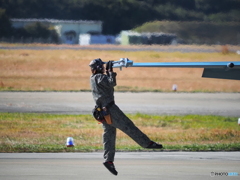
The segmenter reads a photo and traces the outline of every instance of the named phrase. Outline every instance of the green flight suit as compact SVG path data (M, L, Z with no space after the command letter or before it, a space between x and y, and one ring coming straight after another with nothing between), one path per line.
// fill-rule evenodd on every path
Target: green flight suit
M114 161L115 152L116 132L116 128L117 128L124 132L142 147L146 147L150 144L151 140L141 131L137 128L134 124L119 108L116 104L114 104L109 107L108 108L108 104L114 102L114 86L116 86L116 74L115 72L111 72L110 71L109 76L104 74L98 73L99 74L94 74L90 77L90 81L91 85L93 98L96 104L102 107L107 107L108 110L111 116L112 122L112 124L103 123L103 127L104 131L103 136L104 156L105 162L110 161Z

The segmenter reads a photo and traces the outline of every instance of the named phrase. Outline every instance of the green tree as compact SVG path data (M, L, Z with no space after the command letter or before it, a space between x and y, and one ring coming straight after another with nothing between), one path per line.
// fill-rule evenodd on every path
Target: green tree
M30 24L25 27L24 28L28 34L28 36L34 37L37 38L47 38L49 37L51 33L47 26L39 22L34 23Z
M0 7L0 37L9 37L11 34L12 29L10 20L9 19L7 15L6 16L6 11L5 9L1 9Z
M176 21L213 21L217 22L222 21L222 22L231 21L240 22L239 14L240 0L30 0L0 0L0 7L6 9L6 13L12 18L37 18L41 19L46 18L52 19L73 20L99 20L103 22L103 32L106 34L114 34L118 33L122 30L127 30L139 26L144 23L156 20L163 21L161 20Z

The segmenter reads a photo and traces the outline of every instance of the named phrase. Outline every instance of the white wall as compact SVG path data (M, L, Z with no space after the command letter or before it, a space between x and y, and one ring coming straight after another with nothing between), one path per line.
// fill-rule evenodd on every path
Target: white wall
M84 34L80 34L79 37L79 44L82 45L98 44L114 44L116 43L115 40L116 37L115 36L105 35L96 35Z
M74 44L79 44L79 35L84 34L85 34L91 31L92 32L96 32L101 33L102 31L102 23L100 22L93 23L89 23L85 22L87 23L76 24L78 23L73 24L67 23L59 23L55 24L55 27L57 27L57 31L59 35L61 38L62 43ZM72 43L69 42L68 39L65 34L66 32L70 32L68 31L74 31L76 32L76 36L73 38Z

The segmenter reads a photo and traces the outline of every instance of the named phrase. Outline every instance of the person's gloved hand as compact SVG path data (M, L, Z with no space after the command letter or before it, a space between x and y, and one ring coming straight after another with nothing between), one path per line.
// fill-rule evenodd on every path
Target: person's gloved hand
M113 72L113 61L108 61L106 65L106 71L109 72Z

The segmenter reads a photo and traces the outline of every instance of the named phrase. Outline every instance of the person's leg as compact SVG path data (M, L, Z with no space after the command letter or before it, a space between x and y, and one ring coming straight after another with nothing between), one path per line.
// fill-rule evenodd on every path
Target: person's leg
M110 109L110 113L112 118L113 124L111 124L125 133L130 137L137 143L142 147L147 148L152 141L151 141L141 130L137 128L131 120L115 105L113 105Z
M103 136L104 156L105 162L103 162L103 164L112 174L117 175L118 173L115 168L114 164L113 163L115 155L115 150L116 132L116 128L105 123L103 123L103 127L104 131Z
M114 161L115 151L116 134L116 128L110 125L104 123L103 126L104 131L103 134L103 142L104 152L104 156L105 162L111 161L112 162Z

